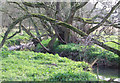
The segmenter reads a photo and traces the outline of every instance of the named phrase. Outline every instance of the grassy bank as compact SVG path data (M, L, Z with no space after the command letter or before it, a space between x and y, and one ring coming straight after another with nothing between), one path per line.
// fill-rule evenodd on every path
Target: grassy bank
M0 72L2 72L1 76L1 80L4 81L95 81L97 80L95 74L94 74L87 70L92 70L90 69L90 65L88 65L88 63L92 63L94 60L98 58L98 59L97 63L102 64L104 64L108 66L117 66L120 62L119 63L120 59L119 56L111 52L101 48L95 45L85 47L84 45L71 43L65 44L60 44L58 40L54 43L52 51L59 54L52 55L54 54L45 53L47 54L41 53L37 53L30 51L8 51L7 48L9 46L15 45L19 45L21 42L24 43L28 42L30 40L30 36L24 33L24 35L19 35L19 34L9 40L7 40L4 46L0 52L0 60L2 61L1 64L2 66ZM41 43L45 46L47 47L48 44L51 39L46 39L48 40L42 40ZM118 49L118 46L115 44L111 42L106 42L108 45L117 49ZM35 50L38 52L43 48L38 44ZM85 53L81 52L86 48L86 52ZM0 42L2 39L2 37L0 37Z
M41 53L36 53L28 51L1 51L0 54L0 58L2 61L2 69L0 71L2 72L1 79L3 81L93 81L97 80L95 74L92 73L87 71L87 70L89 67L88 63L82 62L76 62L66 58L65 56L64 58L60 57L57 53L56 55L45 53L47 54Z

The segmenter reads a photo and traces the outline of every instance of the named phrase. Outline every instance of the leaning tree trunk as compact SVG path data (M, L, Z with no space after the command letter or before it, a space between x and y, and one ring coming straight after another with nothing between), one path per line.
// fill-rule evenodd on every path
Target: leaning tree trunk
M3 46L6 40L8 35L11 30L12 29L13 29L16 24L26 19L27 18L34 17L45 20L49 21L56 24L56 25L60 25L71 30L75 32L83 37L85 37L89 35L79 29L76 29L78 28L71 26L73 25L68 24L68 23L53 19L43 15L39 14L30 14L32 15L28 14L30 15L24 15L24 16L19 18L10 25L10 26L4 35L3 39L0 45L0 48ZM111 47L106 45L102 42L97 41L96 39L92 38L93 43L94 43L105 49L114 53L120 56L120 51ZM33 36L30 32L28 32L30 36L31 36L35 38L34 34ZM37 38L39 41L39 42L41 41ZM43 46L46 50L47 48L46 49L43 45L42 48ZM42 45L41 42L40 44Z
M75 3L77 2L72 2L70 3L71 5L70 13L69 13L68 17L63 18L64 19L66 23L71 24L72 24L73 18L77 10L85 6L89 1L89 0L84 1L86 2L81 2L78 6L78 4ZM56 30L58 38L61 42L66 43L70 42L70 34L71 30L68 29L62 26L63 27L59 26L55 27L57 26L54 26L54 29L56 27L57 29ZM53 18L55 14L53 14L53 10L50 10L52 9L48 6L46 4L37 2L37 3L23 2L23 4L29 7L36 8L44 8L46 11L47 16L51 17L52 16ZM61 11L60 6L60 2L57 2L56 5L56 19L62 21L64 20L60 19L63 17L62 16L60 12ZM66 18L68 19L65 19Z

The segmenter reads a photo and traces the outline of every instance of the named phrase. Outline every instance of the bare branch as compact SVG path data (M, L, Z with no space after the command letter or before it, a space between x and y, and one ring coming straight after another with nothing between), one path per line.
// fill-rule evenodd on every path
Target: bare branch
M26 2L22 2L23 4L29 7L31 7L35 8L33 7L38 8L46 8L44 9L49 8L48 6L43 3L35 2L37 3Z
M99 24L94 27L90 29L89 30L88 34L89 34L101 26L106 20L107 19L108 19L115 9L115 8L119 6L120 2L120 1L115 5L113 6L111 10L104 18Z
M34 35L22 25L23 28L26 33L35 39L37 39L37 40L42 47L48 52L50 52L49 49L48 49L42 44L40 39Z
M98 3L99 2L96 2L93 8L89 13L88 16L90 16L96 7Z
M34 17L46 20L57 24L58 25L64 26L65 27L77 33L83 37L89 36L87 34L80 30L75 27L74 27L71 25L61 21L53 19L43 15L39 14L32 14L30 15L26 15L17 19L17 20L12 23L6 32L0 45L0 49L2 47L5 42L6 38L11 30L12 28L13 30L13 28L17 23L22 21L27 18ZM92 42L102 47L103 48L112 52L119 55L120 57L120 51L111 47L106 45L102 42L97 41L97 40L93 38L90 40L94 41ZM37 39L39 42L41 41L37 38Z
M6 39L9 39L13 37L17 34L21 32L21 23L20 21L19 27L19 31L16 31L13 35Z
M82 2L81 3L74 6L71 8L70 13L67 19L66 20L67 23L72 24L72 20L77 10L83 7L88 3L89 0L85 2ZM70 4L73 5L73 4ZM72 3L72 2L71 2Z

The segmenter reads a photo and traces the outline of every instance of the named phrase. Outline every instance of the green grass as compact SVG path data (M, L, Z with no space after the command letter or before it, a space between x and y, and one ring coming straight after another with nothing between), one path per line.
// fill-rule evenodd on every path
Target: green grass
M95 48L94 44L92 47L89 47L88 45L86 54L87 56L87 61L91 63L92 62L97 58L104 59L106 59L107 62L110 62L110 64L114 62L114 64L119 63L119 59L120 60L118 56L118 55L115 54L111 52L104 49L102 49L96 46ZM72 43L64 44L65 45L61 44L59 46L59 42L57 39L54 44L53 50L58 53L63 52L63 51L66 52L74 52L78 51L76 52L81 52L84 47L85 49L85 46L77 44ZM23 36L17 35L9 40L7 41L5 45L8 45L10 43L11 45L18 44L20 43L15 39L29 40L30 37L25 33ZM115 45L117 44L110 42L106 42L108 43L104 43L106 44L117 49L119 49L118 46L119 45ZM45 40L44 40L41 42L43 45L47 47L48 44L51 39L50 38ZM109 38L106 39L108 40L113 39L113 41L116 36L112 36ZM38 51L42 48L41 45L40 46L38 43L37 48ZM84 56L80 53L81 54L77 56L75 56L79 58L80 56ZM116 42L118 41L116 40L115 40ZM4 45L5 49L6 49L6 48Z
M45 53L47 54L41 53L36 53L28 51L1 51L0 54L0 58L2 61L2 69L0 71L2 72L1 79L3 81L72 81L93 81L91 80L95 81L96 79L96 78L95 74L92 73L87 71L83 71L83 69L87 69L89 67L88 63L82 62L76 62L66 58L66 57L63 58L58 55L57 53L56 55Z
M85 58L86 58L86 60L90 63L92 63L96 58L103 59L107 62L106 63L118 65L120 59L118 55L106 50L94 45L90 46L87 46L86 49L87 47L86 54L88 56L84 57L85 56L81 54L82 49L83 49L86 47L85 46L78 44L71 43L65 44L61 44L59 45L57 40L55 44L54 42L55 46L54 44L54 49L53 50L58 53L63 52L63 51L67 53L70 52L80 52L80 54L75 57L79 57L77 59L77 61L80 56ZM47 45L51 39L46 39L48 40L43 40L42 43L43 45L47 46ZM117 45L113 43L109 43L108 41L108 45L116 48L116 50L118 45L116 46ZM38 43L37 49L38 47L38 49L42 48ZM72 56L67 55L70 57ZM99 63L101 63L100 61Z
M76 51L80 51L81 49L80 48L84 47L77 44L71 43L67 43L69 44L62 44L57 46L54 50L58 52L67 51L67 52L71 52L72 50L72 52Z
M23 30L23 35L19 35L19 33L15 35L15 36L10 39L7 39L5 43L5 45L10 46L16 45L20 45L20 41L23 43L27 43L30 39L31 37L24 31ZM15 28L14 31L11 31L8 36L7 38L8 38L14 34L16 30ZM37 36L36 32L35 31L31 31L31 33ZM4 36L4 33L0 33L0 36ZM2 41L2 37L0 37L0 43ZM40 31L40 36L42 34Z
M2 73L1 77L3 82L3 80L10 81L93 81L91 80L95 81L96 79L95 74L91 73L92 72L85 71L82 69L86 69L89 67L88 63L82 62L76 62L66 58L58 57L60 56L56 54L56 55L45 53L47 54L40 53L36 53L28 51L4 51L7 50L7 46L5 46L9 44L12 45L20 44L19 43L17 40L18 39L25 40L29 40L30 36L29 36L25 33L23 36L17 35L12 38L9 40L7 40L1 52L0 50L0 60L2 60L2 62L0 62L2 65L0 72L2 72ZM90 62L90 63L97 58L106 60L106 63L113 64L115 65L119 63L120 59L119 56L111 52L104 49L102 49L96 46L90 46L92 47L87 47L86 57L87 57L88 62ZM57 39L56 42L54 44L53 50L56 52L64 52L62 51L71 52L81 52L82 50L85 46L80 45L78 44L70 43L65 45L61 44L59 46L59 42ZM111 42L108 42L104 44L106 44L119 50L118 45L115 44ZM46 39L48 40L43 40L41 43L47 47L48 44L51 39ZM113 40L117 42L117 40L113 39L116 37L112 36L106 40ZM37 48L39 50L42 48L38 43ZM82 55L82 54L79 55L75 57L83 56ZM0 38L0 42L2 40L1 36Z

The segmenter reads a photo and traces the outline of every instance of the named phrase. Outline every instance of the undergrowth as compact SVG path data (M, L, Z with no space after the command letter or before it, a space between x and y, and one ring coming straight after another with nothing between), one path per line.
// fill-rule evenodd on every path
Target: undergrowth
M90 68L89 67L88 63L82 62L76 62L66 58L67 57L59 57L59 55L58 54L52 55L54 54L45 53L47 54L42 53L38 53L27 51L1 51L0 54L0 58L2 61L2 69L0 70L2 73L1 80L4 81L95 81L97 80L95 74L94 74L85 70L88 68Z
M64 52L64 54L68 54L67 57L71 59L72 58L78 61L78 60L80 61L82 56L83 59L86 59L87 62L91 63L97 58L99 59L98 63L101 64L99 63L104 63L110 65L108 66L113 66L113 65L117 66L119 65L119 61L120 59L118 55L106 50L99 47L95 45L89 46L86 47L86 46L79 44L70 43L66 44L59 44L59 42L57 39L55 43L54 42L54 46L53 48L54 52L61 54L59 53ZM47 45L51 39L46 39L48 40L43 40L42 43L43 45L47 46ZM39 49L42 48L38 43L37 48L37 49L41 50ZM86 48L85 55L82 53L84 52L82 52L84 48ZM73 54L73 55L69 55L70 52L74 53ZM78 53L77 55L73 56L76 52ZM118 48L117 47L113 45L113 47L114 47ZM104 60L104 62L102 61L100 60Z

